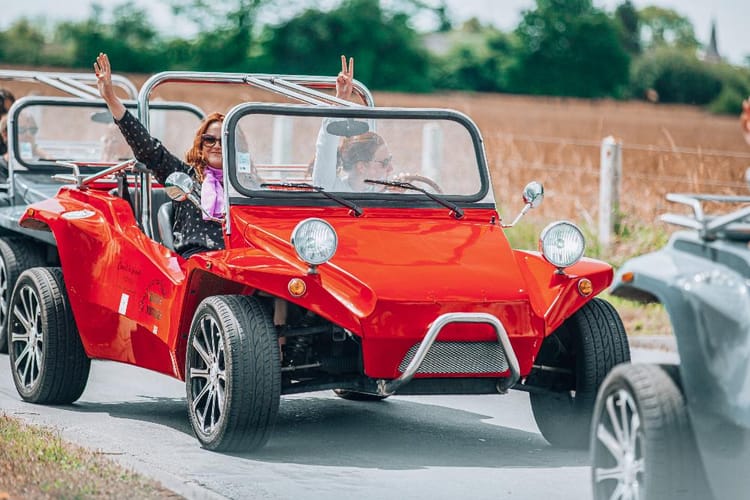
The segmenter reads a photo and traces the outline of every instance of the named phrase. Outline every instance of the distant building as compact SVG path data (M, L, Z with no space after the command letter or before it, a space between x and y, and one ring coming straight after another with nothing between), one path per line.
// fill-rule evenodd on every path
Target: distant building
M704 59L706 62L717 63L722 62L723 58L720 54L718 50L717 38L716 33L716 21L712 19L710 41L704 55Z

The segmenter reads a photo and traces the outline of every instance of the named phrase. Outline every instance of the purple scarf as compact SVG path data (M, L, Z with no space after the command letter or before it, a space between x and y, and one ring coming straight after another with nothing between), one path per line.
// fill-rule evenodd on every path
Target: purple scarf
M201 204L206 213L214 217L221 217L224 215L223 210L224 193L223 186L223 170L206 166L204 173L205 177L201 189ZM205 212L203 216L203 220L209 220Z

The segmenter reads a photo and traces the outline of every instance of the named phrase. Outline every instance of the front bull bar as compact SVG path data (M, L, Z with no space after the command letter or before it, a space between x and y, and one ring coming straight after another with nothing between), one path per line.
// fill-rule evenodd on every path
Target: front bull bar
M497 389L501 394L506 392L520 379L520 371L518 361L509 340L506 330L500 321L493 315L486 313L447 313L440 316L432 323L414 356L400 377L391 380L381 379L377 380L378 396L389 396L395 393L397 389L410 381L416 374L441 330L447 325L453 323L485 323L493 327L497 335L498 340L504 351L510 372L510 376L497 381Z

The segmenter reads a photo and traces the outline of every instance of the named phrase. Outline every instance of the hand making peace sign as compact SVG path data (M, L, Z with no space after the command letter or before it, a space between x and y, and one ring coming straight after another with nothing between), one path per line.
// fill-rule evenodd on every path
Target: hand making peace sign
M336 82L336 97L341 99L350 100L353 89L354 61L353 57L349 57L349 63L347 68L346 56L341 55L341 60L342 68L337 77Z

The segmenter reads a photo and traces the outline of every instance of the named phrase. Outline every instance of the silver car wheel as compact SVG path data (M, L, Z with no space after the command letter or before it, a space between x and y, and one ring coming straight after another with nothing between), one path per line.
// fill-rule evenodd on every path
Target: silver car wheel
M206 315L200 319L200 333L193 338L192 347L195 353L191 356L188 374L190 380L192 408L201 432L208 435L218 426L224 412L226 388L226 373L224 341L221 329L213 317Z
M643 438L640 419L634 399L627 390L621 389L608 395L605 402L606 419L603 414L596 428L595 455L593 476L595 484L609 482L610 499L635 500L641 498L641 486L644 471ZM596 467L596 464L612 463L612 467Z
M10 335L11 348L15 352L13 368L16 372L19 380L25 388L32 388L37 382L39 378L43 361L43 333L40 328L41 318L41 309L36 291L31 286L24 286L20 291L20 304L16 304L12 312L14 320L11 324Z

